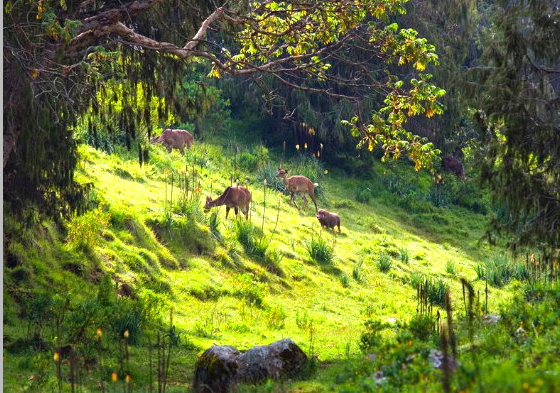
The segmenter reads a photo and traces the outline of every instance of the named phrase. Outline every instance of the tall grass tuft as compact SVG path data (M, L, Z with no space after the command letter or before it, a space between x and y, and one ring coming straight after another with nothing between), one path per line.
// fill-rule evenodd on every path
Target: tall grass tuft
M478 265L475 269L477 273L477 277L480 279L484 278L492 285L496 287L501 287L509 283L513 278L521 281L528 280L530 277L529 271L524 263L520 262L516 262L504 254L498 254L488 261L486 261L485 266Z
M383 252L379 255L379 257L377 261L377 266L380 271L385 273L389 271L391 269L392 265L392 261L390 257L387 253Z
M399 250L399 256L402 263L409 263L410 255L408 249L404 247L400 247Z
M358 282L362 282L364 278L362 272L363 260L355 264L352 274L353 278Z
M328 264L332 262L333 256L333 248L321 237L317 238L313 237L310 241L305 242L305 246L310 257L315 261L321 264Z

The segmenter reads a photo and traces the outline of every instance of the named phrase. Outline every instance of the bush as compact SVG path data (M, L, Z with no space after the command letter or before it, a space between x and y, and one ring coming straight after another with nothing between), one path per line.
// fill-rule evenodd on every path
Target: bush
M305 242L305 246L310 257L315 261L321 264L327 264L332 262L333 256L333 248L322 238L313 238L309 241Z
M356 196L355 197L358 202L364 203L368 203L369 201L373 196L373 191L368 187L362 184L358 188L356 192Z
M420 340L427 340L433 336L435 332L435 327L436 321L432 316L423 314L418 314L412 317L407 327L414 337Z
M364 322L366 329L366 331L361 335L360 339L359 346L362 352L367 353L379 347L383 342L382 338L381 333L388 325L380 321L372 319L369 319Z
M389 271L391 269L392 265L392 261L388 254L384 252L382 252L379 256L378 260L377 261L377 266L380 271L385 273Z

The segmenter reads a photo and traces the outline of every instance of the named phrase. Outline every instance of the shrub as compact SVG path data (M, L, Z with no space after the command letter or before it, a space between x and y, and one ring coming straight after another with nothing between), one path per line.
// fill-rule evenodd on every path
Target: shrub
M276 329L280 329L284 327L287 316L286 312L279 306L275 306L270 308L266 314L266 320L268 328Z
M305 242L305 246L310 257L315 261L321 264L327 264L332 262L333 256L333 248L322 238L313 238L309 241Z
M244 153L240 153L237 157L237 162L240 168L246 171L248 171L252 170L258 165L259 161L258 157L255 155L251 153L247 152L242 152Z
M414 337L420 340L426 340L432 337L435 332L435 320L432 316L424 314L418 314L413 316L408 324L408 328Z
M234 286L233 295L243 299L249 304L254 305L258 307L262 306L263 302L264 294L264 286L260 283L255 281L251 275L244 273L246 274L241 274L235 277L234 282Z
M377 261L377 266L380 271L385 273L389 271L391 269L392 265L392 261L388 254L384 252L382 252L379 256L378 260Z
M373 191L367 186L363 184L361 184L357 189L355 197L356 201L363 203L368 203L369 201L373 196Z
M369 319L364 322L366 329L366 331L361 335L360 339L359 346L362 352L367 353L379 347L382 343L382 338L381 333L388 325L380 321L373 319Z

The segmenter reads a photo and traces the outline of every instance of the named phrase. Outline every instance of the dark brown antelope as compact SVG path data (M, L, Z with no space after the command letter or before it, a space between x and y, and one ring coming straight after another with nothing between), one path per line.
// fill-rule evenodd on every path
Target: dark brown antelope
M150 139L150 144L160 143L166 147L169 153L174 149L178 149L184 156L184 147L190 148L194 141L193 135L187 131L183 130L173 129L165 129L159 137L154 137Z
M291 200L297 208L295 200L295 195L300 194L304 202L304 208L306 208L308 203L305 194L308 194L311 198L315 206L316 211L318 210L316 200L314 194L314 189L319 184L311 182L308 178L304 176L298 175L287 177L288 170L284 169L278 168L278 172L275 177L283 178L282 179L288 190L291 194Z
M239 208L245 216L247 220L249 219L248 215L252 196L251 192L247 188L240 186L234 186L230 187L227 187L221 196L214 200L212 200L210 196L207 196L204 209L207 213L212 207L226 205L226 220L230 209L233 207L237 218Z

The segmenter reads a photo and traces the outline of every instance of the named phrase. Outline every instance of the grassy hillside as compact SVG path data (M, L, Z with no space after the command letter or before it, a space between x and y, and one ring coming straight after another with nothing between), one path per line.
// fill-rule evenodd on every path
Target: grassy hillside
M63 226L45 222L42 229L30 232L9 219L4 222L5 250L4 287L4 385L13 391L54 389L58 383L51 353L57 345L70 344L91 356L91 368L82 367L81 385L94 390L126 361L118 339L125 329L131 334L127 367L136 386L145 386L155 366L147 359L149 345L157 340L153 326L174 325L178 346L173 345L167 390L184 391L190 387L196 354L216 343L244 349L290 337L321 365L312 377L277 385L277 389L320 391L329 390L341 371L363 356L359 344L368 318L405 325L417 314L417 285L428 277L431 303L442 306L446 286L457 309L463 305L463 290L459 278L469 280L477 294L485 292L485 281L479 280L481 265L488 272L493 262L507 259L501 250L479 242L486 226L482 200L468 201L468 187L450 178L442 190L434 189L427 174L417 174L404 162L376 166L367 180L347 177L310 159L295 157L283 161L292 174L305 174L319 183L319 207L339 213L342 223L341 235L320 228L311 202L307 209L296 210L274 175L281 158L259 146L244 146L239 154L233 154L226 141L200 143L184 157L157 147L152 149L150 163L139 167L136 156L126 152L110 155L82 145L79 180L95 185L90 197L91 211ZM202 209L206 194L216 198L231 182L230 173L252 190L251 223L235 218L233 210L226 221L224 206L206 214ZM512 300L512 290L521 284L509 278L489 290L489 312L498 312L500 306ZM100 365L94 339L100 328L118 356ZM463 194L463 207L453 204L451 193ZM139 298L148 308L136 313L135 301L127 297ZM326 255L326 260L313 260L309 250ZM72 361L61 364L65 376ZM85 336L91 338L92 345L82 344Z

